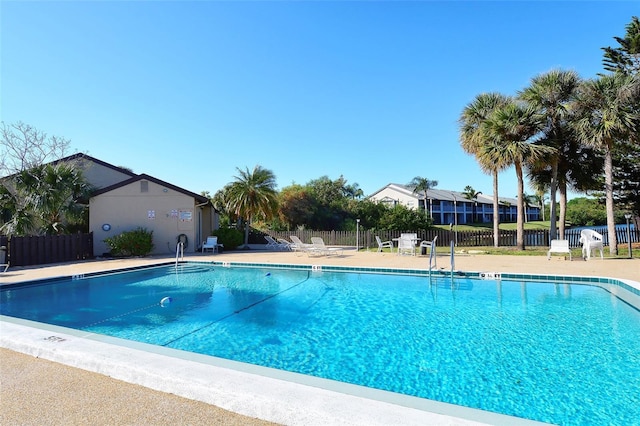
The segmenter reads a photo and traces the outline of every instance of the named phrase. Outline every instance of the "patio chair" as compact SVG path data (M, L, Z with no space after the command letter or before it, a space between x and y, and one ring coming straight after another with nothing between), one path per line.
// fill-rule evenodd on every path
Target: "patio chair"
M1 246L3 247L0 247L0 272L5 272L9 269L9 264L10 263L6 262L6 258L7 250L5 246Z
M293 250L293 244L285 239L281 238L279 238L275 241L277 241L279 245L282 250L290 251Z
M408 254L415 255L415 239L405 236L401 236L398 240L398 250L397 254L399 255L404 254ZM405 235L407 234L402 234Z
M211 249L213 253L218 252L218 246L219 246L217 242L218 238L217 236L212 236L207 238L206 242L203 243L202 248L202 253L204 253L206 249Z
M424 248L426 249L426 254L429 255L432 251L434 254L434 261L435 265L433 266L437 266L437 256L435 256L436 252L435 253L436 248L437 234L432 241L422 241L419 246L421 249Z
M266 248L268 249L279 250L283 250L282 245L278 242L272 237L268 235L263 236L267 242Z
M551 240L551 244L549 249L547 253L548 260L550 260L552 253L561 253L568 254L571 262L572 258L571 251L569 247L569 240L561 240L555 239Z
M603 259L603 236L599 233L593 230L589 229L585 229L581 231L580 243L582 244L582 256L584 260L589 260L594 250L600 250L601 259Z
M389 240L390 241L385 241L383 242L379 236L375 236L378 246L378 252L382 252L383 248L390 248L390 251L393 251L393 247L394 247L393 241Z
M343 249L339 247L330 247L326 246L322 238L318 237L312 237L311 239L314 249L321 254L329 255L336 254L342 254Z
M290 237L293 243L290 247L295 251L298 252L308 252L312 250L314 250L314 248L313 244L308 244L301 241L298 236L292 235Z

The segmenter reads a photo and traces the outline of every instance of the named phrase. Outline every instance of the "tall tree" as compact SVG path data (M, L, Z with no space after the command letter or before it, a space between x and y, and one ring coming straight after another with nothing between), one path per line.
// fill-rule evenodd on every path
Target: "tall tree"
M472 186L468 185L467 185L462 192L463 196L467 199L471 201L478 200L476 200L478 196L483 193L480 191L476 191ZM473 221L477 223L476 212L476 206L477 202L472 203L472 209Z
M486 134L485 123L494 111L508 102L508 98L501 94L493 92L491 93L484 93L477 95L475 99L464 108L459 118L459 132L461 145L464 151L475 156L483 172L491 174L493 178L493 222L494 244L495 248L499 246L499 207L498 184L498 172L507 167L506 163L496 163L481 154L484 146L491 143L490 137Z
M251 172L247 167L244 171L237 167L238 175L233 177L236 179L227 187L226 196L227 210L237 215L245 220L245 237L244 246L248 247L249 230L252 220L259 215L268 220L277 215L277 203L276 180L275 176L273 172L258 165L257 164Z
M576 92L581 80L578 74L573 71L559 70L553 70L534 77L531 81L530 85L519 93L519 97L526 101L536 109L538 114L542 116L544 125L543 129L544 135L541 139L541 143L555 148L553 155L542 161L551 165L551 173L549 185L550 189L550 239L557 239L556 226L560 226L560 238L564 240L567 194L565 185L558 186L559 174L558 168L560 164L567 162L566 155L573 155L573 150L562 149L571 142L570 121L571 117L569 107L574 99ZM556 192L560 188L560 221L557 223Z
M613 37L619 43L619 47L605 47L601 49L604 51L603 65L606 70L612 73L637 74L640 72L640 21L637 16L633 16L631 21L626 27L626 33L624 37Z
M575 125L578 136L583 143L600 150L604 153L604 186L610 254L617 255L618 250L615 229L614 197L613 188L613 153L616 142L623 143L637 137L640 127L637 103L640 96L639 81L633 76L617 73L611 75L607 75L586 81L581 85L575 105L578 115Z
M432 189L438 185L438 181L434 180L430 180L424 177L416 176L407 185L414 193L418 195L422 195L424 206L425 217L432 218L428 211L427 198L428 200L428 190Z
M617 143L614 148L614 189L616 201L620 203L625 208L634 214L634 220L636 227L640 227L640 199L639 195L640 167L640 140L637 134L636 140L628 144ZM631 21L626 27L625 37L614 37L618 44L616 48L608 47L603 48L604 52L603 64L606 71L639 77L640 73L640 21L637 16L633 16ZM635 112L640 114L640 98L636 98L634 105Z
M512 100L506 104L496 109L485 122L486 133L490 136L491 143L483 146L480 151L486 161L492 161L499 164L509 164L515 167L517 182L517 248L521 250L525 249L524 238L524 181L523 168L524 164L550 154L554 148L530 143L531 138L539 132L541 127L540 119L533 107Z
M7 125L3 121L0 126L0 176L7 176L13 174L39 166L51 161L64 157L69 148L70 141L61 137L55 136L49 136L45 133L29 125L19 121L19 122Z

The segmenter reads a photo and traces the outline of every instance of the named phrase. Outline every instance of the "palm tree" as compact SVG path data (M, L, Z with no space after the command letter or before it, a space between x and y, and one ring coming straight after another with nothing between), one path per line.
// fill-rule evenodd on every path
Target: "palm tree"
M91 189L80 170L69 164L64 163L56 164L51 163L30 168L15 174L10 180L6 181L0 194L0 201L4 214L11 213L9 218L2 227L3 232L10 234L24 235L45 234L60 234L68 230L69 226L83 223L89 193Z
M535 186L535 194L532 196L534 204L538 205L540 207L541 217L542 221L545 221L545 205L546 197L544 187Z
M234 176L235 181L230 184L226 187L226 203L227 211L231 212L245 220L245 231L244 248L248 247L249 230L252 219L261 214L267 220L273 218L277 212L277 203L276 180L273 172L256 164L252 172L247 168L243 171L237 167L236 169L240 175Z
M460 139L462 148L468 153L475 156L483 172L492 174L493 178L493 221L494 243L495 248L499 246L499 221L498 176L499 171L506 167L507 164L495 163L481 155L482 147L490 143L490 139L485 130L484 124L492 113L499 107L507 103L508 98L501 94L493 92L480 94L468 105L464 108L459 118Z
M499 164L509 164L515 167L517 179L517 248L524 251L524 186L523 165L528 162L550 154L554 148L531 144L530 139L539 132L541 124L534 108L512 100L505 105L496 109L485 122L486 134L491 137L491 143L483 146L480 151L486 161L492 161Z
M425 216L432 218L432 212L428 214L427 206L428 190L433 188L438 185L438 181L434 180L430 180L424 177L416 176L407 185L414 193L418 195L423 194Z
M615 229L614 202L613 193L613 166L612 153L615 143L624 141L637 136L640 131L640 120L637 109L634 105L640 95L640 80L636 77L618 73L611 75L607 75L584 82L579 89L578 98L575 104L578 116L575 126L578 136L583 143L602 151L604 155L604 185L610 255L617 255L618 250Z
M483 192L479 191L475 191L475 189L469 185L466 185L462 193L465 198L471 201L475 201L472 205L472 211L473 221L476 222L476 213L477 197Z
M570 141L571 137L569 128L570 116L570 111L569 107L574 98L581 79L575 71L553 70L532 78L530 86L519 93L519 98L524 100L534 107L544 120L544 137L540 140L544 144L556 148L553 155L542 160L551 165L550 194L550 239L557 239L557 225L556 192L559 188L563 192L559 195L561 199L560 212L561 219L559 223L560 231L560 238L564 239L564 234L566 211L566 185L559 185L558 166L567 162L566 156L575 154L573 150L563 149Z

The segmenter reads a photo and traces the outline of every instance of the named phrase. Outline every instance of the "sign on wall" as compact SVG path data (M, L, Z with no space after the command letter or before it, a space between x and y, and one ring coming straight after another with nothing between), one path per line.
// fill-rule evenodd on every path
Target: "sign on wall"
M191 222L193 219L193 212L190 210L180 210L179 213L179 221L182 222Z

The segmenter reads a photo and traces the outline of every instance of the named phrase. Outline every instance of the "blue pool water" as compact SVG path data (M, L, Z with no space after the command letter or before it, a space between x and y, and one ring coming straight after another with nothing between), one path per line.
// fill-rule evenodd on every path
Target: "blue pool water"
M598 286L580 284L475 280L465 277L430 279L423 276L320 272L297 269L228 268L203 264L180 267L161 267L44 284L4 288L0 293L1 314L346 382L555 424L639 424L640 406L636 400L640 392L640 312ZM167 296L171 302L160 303Z

